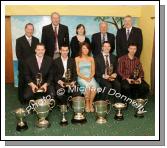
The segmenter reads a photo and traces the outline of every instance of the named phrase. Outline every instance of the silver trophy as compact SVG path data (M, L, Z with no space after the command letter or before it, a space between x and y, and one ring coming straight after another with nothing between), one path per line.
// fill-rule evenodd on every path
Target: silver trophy
M68 125L68 122L66 118L65 119L65 114L67 111L67 105L63 105L65 104L61 105L60 106L60 111L62 114L62 119L60 123L61 126L65 126Z
M148 99L144 99L138 98L140 99L133 100L137 103L138 107L139 108L135 108L135 115L133 116L137 117L142 118L144 117L145 110L144 112L144 107L148 101Z
M124 120L123 114L122 110L126 108L127 107L127 103L116 103L112 105L115 110L117 111L115 115L114 119L120 121L120 120Z
M65 82L64 83L65 87L67 87L71 85L71 72L69 68L68 68L66 72L65 73Z
M95 114L97 118L96 121L96 123L101 124L106 123L107 122L106 117L106 115L110 112L111 108L111 104L109 100L103 101L105 100L99 100L101 101L97 101L94 103L95 109ZM108 110L108 106L109 104L110 108Z

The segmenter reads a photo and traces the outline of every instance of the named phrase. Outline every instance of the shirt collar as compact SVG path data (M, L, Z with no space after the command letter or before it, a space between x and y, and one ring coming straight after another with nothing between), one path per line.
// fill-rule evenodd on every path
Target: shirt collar
M103 52L102 51L103 56L104 56L108 55L109 57L109 53L107 54Z
M56 26L57 28L58 31L59 27L59 23L57 26L53 25L52 23L52 27L54 31Z
M32 39L32 37L28 37L26 34L25 36L27 40Z
M64 62L68 60L68 56L64 61L64 59L61 55L62 62L63 60Z
M127 31L128 29L130 33L132 29L132 25L129 29L127 27L126 29L126 33Z

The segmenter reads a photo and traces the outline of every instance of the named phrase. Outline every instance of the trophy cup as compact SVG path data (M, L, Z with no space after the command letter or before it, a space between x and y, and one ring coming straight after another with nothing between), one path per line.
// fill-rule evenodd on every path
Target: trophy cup
M137 105L143 107L141 108L136 108L135 111L135 115L133 116L137 117L142 118L144 117L145 110L144 112L144 107L145 105L148 101L148 99L140 99L142 98L134 100L137 104Z
M36 78L36 82L38 89L36 91L37 93L44 92L44 91L45 90L41 89L42 79L42 73L37 73Z
M104 101L102 100L98 101L97 100L94 104L95 108L95 114L97 118L96 121L96 123L101 124L106 123L107 122L106 117L106 115L110 112L111 108L111 104L109 100ZM108 111L108 104L110 107Z
M72 100L72 107L74 111L74 116L72 120L70 121L74 124L81 123L82 124L87 122L87 121L84 115L85 103L85 98L80 96L75 96L77 97L73 97Z
M27 110L23 108L19 108L15 110L15 114L18 121L17 124L16 130L18 131L22 131L28 129L27 123L28 122L24 121L24 119L28 114Z
M114 119L120 121L120 120L124 120L123 114L122 111L124 109L127 107L127 103L116 103L112 105L115 110L117 110L116 114L115 115Z
M71 85L71 72L69 68L68 68L66 72L65 73L65 82L64 83L65 87L67 87Z
M65 113L67 112L67 105L60 105L60 111L62 114L62 119L60 123L61 126L65 126L68 125L68 122L65 117Z
M46 99L42 99L32 100L29 101L29 105L34 106L34 110L37 114L38 118L38 120L36 124L37 127L41 128L45 128L50 127L50 124L48 120L46 120L47 116L49 115L49 111L55 106L55 100L50 98Z

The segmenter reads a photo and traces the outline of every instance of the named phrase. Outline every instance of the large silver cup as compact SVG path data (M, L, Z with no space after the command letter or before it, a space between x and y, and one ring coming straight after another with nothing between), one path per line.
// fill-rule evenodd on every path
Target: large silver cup
M142 117L140 118L144 117L144 112L145 114L144 107L145 105L148 101L148 99L143 99L139 98L139 99L134 100L137 104L138 108L135 108L135 115L133 116L138 117Z
M19 108L14 111L14 112L16 116L16 118L18 121L17 120L17 125L16 130L18 131L22 131L28 129L27 122L23 120L25 119L25 118L28 114L27 110L23 108Z
M78 123L82 123L80 124L87 122L86 118L84 114L85 108L85 98L81 96L75 96L77 97L73 97L72 100L72 107L74 111L74 116L72 120L71 121L73 124Z
M42 128L46 128L50 126L50 124L48 120L46 120L47 116L49 115L49 111L52 110L52 109L55 105L55 100L53 99L48 98L46 99L40 99L34 100L30 100L29 105L33 106L35 108L33 108L36 113L37 113L38 119L37 124L36 122L37 127Z
M112 105L113 107L116 111L116 113L114 119L120 121L120 120L124 120L123 114L122 110L126 108L127 107L127 103L116 103Z
M95 109L95 114L97 118L96 121L96 123L102 124L107 122L106 117L106 115L110 112L111 108L111 104L109 100L103 101L105 100L99 100L101 101L97 101L94 103ZM108 106L109 104L110 108L108 110Z

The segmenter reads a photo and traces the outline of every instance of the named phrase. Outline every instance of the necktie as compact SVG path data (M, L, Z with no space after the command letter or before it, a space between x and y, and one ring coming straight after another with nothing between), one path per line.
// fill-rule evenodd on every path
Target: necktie
M57 27L55 27L54 36L55 34L55 52L57 49Z
M31 39L29 37L28 42L31 47Z
M105 41L105 34L103 34L102 37L102 45Z
M105 61L106 73L109 74L109 66L108 55L105 55L106 57Z
M127 41L129 38L130 33L128 29L127 31Z

